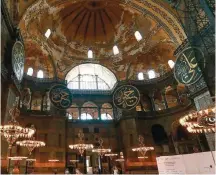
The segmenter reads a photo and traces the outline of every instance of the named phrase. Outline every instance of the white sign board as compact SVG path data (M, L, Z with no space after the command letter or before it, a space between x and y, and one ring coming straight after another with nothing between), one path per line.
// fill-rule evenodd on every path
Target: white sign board
M187 174L199 174L199 169L197 159L197 155L195 154L186 154L181 156L183 156L184 166L185 164L185 169Z
M158 168L159 174L185 174L185 165L184 167L183 159L182 155L176 155L174 156L165 156L159 157L158 156L157 161L159 164Z
M158 167L159 174L215 174L215 165L214 158L213 154L216 152L202 152L200 153L186 154L182 155L170 156L163 156L156 158Z
M215 163L216 165L216 158L215 160L216 156L215 153L216 155L216 151L212 151L212 155Z
M198 163L199 170L199 174L215 174L215 165L213 159L212 153L210 152L203 152L201 153L196 153L197 157L196 155L196 159Z

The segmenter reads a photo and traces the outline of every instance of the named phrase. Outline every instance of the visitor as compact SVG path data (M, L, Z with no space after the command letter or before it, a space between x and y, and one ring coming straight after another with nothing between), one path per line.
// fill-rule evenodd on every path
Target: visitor
M78 168L76 168L75 173L76 174L82 175L82 174Z
M115 165L113 168L113 174L118 174L118 169Z

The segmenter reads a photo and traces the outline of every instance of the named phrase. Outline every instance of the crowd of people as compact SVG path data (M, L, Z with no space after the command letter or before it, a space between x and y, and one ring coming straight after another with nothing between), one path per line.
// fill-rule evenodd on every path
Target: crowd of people
M96 174L110 174L109 170L105 168L103 169L102 170L97 167L93 167L92 172L90 173L87 172L87 174L93 174L91 173ZM77 174L81 175L83 174L79 168L75 168L72 173L71 171L70 173L69 169L67 169L65 170L65 174ZM122 174L122 169L120 167L114 166L113 167L111 170L112 171L111 174Z

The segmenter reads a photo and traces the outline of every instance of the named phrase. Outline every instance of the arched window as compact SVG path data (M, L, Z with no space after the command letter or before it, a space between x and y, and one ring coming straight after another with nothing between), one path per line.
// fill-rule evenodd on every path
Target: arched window
M67 113L67 116L70 121L71 119L72 121L73 117L71 114Z
M81 114L81 119L86 117L85 116L84 114L88 115L86 114L88 114L92 117L87 119L98 119L98 109L97 105L92 102L88 101L89 102L85 102L82 107L81 110L82 115L83 113L83 118Z
M69 106L71 107L66 110L68 114L68 118L69 118L69 114L73 119L79 119L79 110L78 106L74 103L71 104L73 105Z
M27 75L32 76L33 74L33 68L29 67L31 68L28 68L27 73Z
M81 120L90 120L94 118L89 114L87 113L82 113L81 116Z
M88 89L89 90L112 90L117 82L117 80L115 76L110 70L105 67L98 64L93 64L89 63L87 64L82 64L73 68L66 76L65 80L66 79L68 83L67 87L70 89L80 89L84 90Z
M103 113L102 115L101 113L101 119L104 120L112 120L112 119L111 115L107 113Z
M113 110L112 105L108 103L104 103L101 108L101 119L104 120L112 120L113 118Z
M41 110L42 96L40 93L41 92L33 92L32 98L31 109L32 110L36 110L40 111Z
M88 58L93 58L93 54L92 50L88 50Z
M138 80L144 80L144 76L143 72L139 72L138 75Z
M119 54L119 50L117 46L115 46L117 45L113 46L113 54L115 55Z
M169 60L168 63L169 67L172 69L173 69L175 64L173 60Z
M44 74L43 76L43 71L41 70L39 70L37 74L37 78L43 78Z
M134 34L137 41L138 41L142 40L142 36L139 31L136 31Z
M45 34L45 37L48 38L49 38L49 37L51 34L51 30L49 29L48 28Z
M155 72L154 70L152 70L148 71L149 80L150 79L152 79L156 77Z

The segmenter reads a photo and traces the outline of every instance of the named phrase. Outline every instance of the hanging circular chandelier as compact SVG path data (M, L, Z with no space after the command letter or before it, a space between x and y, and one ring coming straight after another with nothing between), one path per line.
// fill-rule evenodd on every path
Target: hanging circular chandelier
M82 156L85 150L89 149L93 149L93 145L91 144L83 144L85 143L81 144L82 143L78 144L70 145L69 146L70 149L74 149L78 150L81 155Z
M82 157L84 152L84 151L89 149L93 149L93 145L91 144L85 144L84 141L84 135L81 131L81 129L78 134L79 142L81 143L69 145L69 148L72 149L78 150L78 152L79 152Z
M107 153L103 156L110 157L114 157L119 155L115 153L114 153Z
M106 153L110 153L111 151L112 150L108 148L108 149L103 148L103 139L101 138L99 138L98 143L99 143L99 147L95 149L92 150L92 152L94 152L98 153L99 156L104 157L102 156Z
M15 141L19 138L28 138L32 137L32 136L35 132L35 128L33 126L30 128L25 128L20 126L18 122L17 122L15 118L17 118L20 114L20 112L18 108L18 98L16 98L16 100L13 106L14 107L9 110L9 113L11 117L11 119L7 124L3 125L0 126L0 132L5 138L9 145L9 149L11 149L12 146Z
M198 111L194 111L190 113L189 114L184 116L179 119L179 123L183 126L187 128L188 132L193 133L210 133L215 132L215 127L216 121L215 112L216 108L214 107L210 107L210 108Z
M27 159L27 157L23 156L9 156L8 159L13 160L19 161L20 160Z
M50 159L47 161L52 162L59 162L59 160L57 159Z
M34 136L32 139L27 140L17 141L16 144L23 147L27 147L28 151L29 149L29 153L31 156L32 151L36 148L45 146L45 143L44 142L35 140Z
M142 156L143 158L148 150L149 151L155 150L154 149L154 147L149 147L145 146L144 142L143 144L144 140L143 136L139 135L138 139L139 143L140 146L135 148L132 148L132 152L133 151L139 152Z

